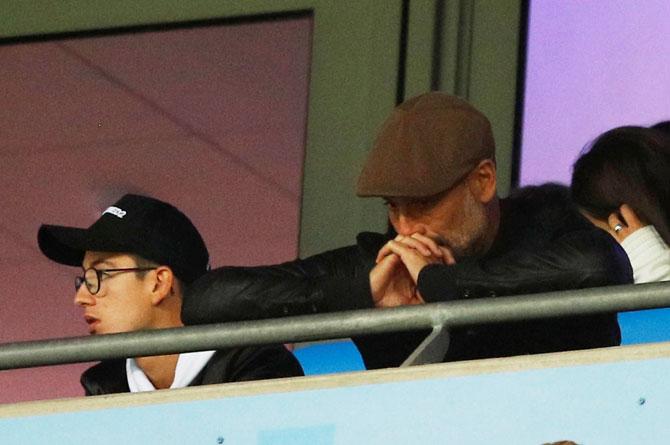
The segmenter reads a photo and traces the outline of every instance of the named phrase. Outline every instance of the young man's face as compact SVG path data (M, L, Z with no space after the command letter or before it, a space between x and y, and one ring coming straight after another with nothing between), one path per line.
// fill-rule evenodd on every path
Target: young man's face
M154 307L151 300L151 291L154 285L151 270L140 274L133 271L129 271L102 273L98 291L92 295L86 284L82 284L75 294L75 303L83 309L85 318L91 334L103 334L127 332L151 328ZM88 251L85 255L82 265L82 269L94 268L98 270L130 268L138 267L134 256L122 253L94 252Z

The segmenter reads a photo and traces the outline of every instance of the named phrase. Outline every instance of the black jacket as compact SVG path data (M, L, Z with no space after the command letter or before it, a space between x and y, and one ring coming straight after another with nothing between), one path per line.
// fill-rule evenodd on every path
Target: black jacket
M302 369L296 358L280 344L271 346L236 348L217 351L189 385L194 386L222 383L246 381L299 376L303 375ZM85 390L86 395L97 395L130 392L127 381L126 368L126 359L103 361L85 371L82 375L80 381Z
M625 253L610 235L594 227L578 213L569 201L564 187L548 185L523 189L501 202L501 221L499 231L492 247L484 257L463 260L454 265L431 265L421 271L417 284L422 297L428 302L484 297L491 297L632 283L632 272ZM185 323L192 324L266 318L372 307L368 275L378 251L393 234L361 233L357 238L357 245L333 250L304 259L273 266L247 267L223 267L210 272L198 280L185 295L182 316ZM450 346L445 361L516 355L619 345L621 336L615 314L598 315L478 326L452 330ZM411 332L354 338L368 368L395 366L401 363L427 333Z

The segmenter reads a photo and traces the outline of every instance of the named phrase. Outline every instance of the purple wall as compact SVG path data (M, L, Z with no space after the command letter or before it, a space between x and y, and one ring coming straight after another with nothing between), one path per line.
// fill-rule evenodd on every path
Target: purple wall
M0 274L0 342L86 335L87 331L79 310L73 306L73 278L78 270L50 262L37 250L36 235L40 223L89 226L101 211L127 191L146 193L173 203L191 217L209 246L212 265L276 263L297 256L311 44L311 18L2 46L0 49L0 190ZM0 403L80 395L79 375L87 364L0 372Z
M630 1L626 0L535 0L531 2L522 142L522 159L519 182L523 185L552 181L569 183L572 164L585 144L607 129L626 124L647 125L670 118L670 2L663 0Z

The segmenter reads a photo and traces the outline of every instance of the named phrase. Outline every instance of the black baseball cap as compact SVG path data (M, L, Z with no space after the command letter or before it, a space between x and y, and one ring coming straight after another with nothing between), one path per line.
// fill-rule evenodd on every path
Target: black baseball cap
M47 257L62 265L81 266L86 251L120 252L134 254L161 265L169 266L179 279L187 283L192 282L208 270L209 254L201 235L188 217L172 205L147 196L128 194L102 212L100 218L87 229L52 225L42 225L38 232L38 243L41 250Z

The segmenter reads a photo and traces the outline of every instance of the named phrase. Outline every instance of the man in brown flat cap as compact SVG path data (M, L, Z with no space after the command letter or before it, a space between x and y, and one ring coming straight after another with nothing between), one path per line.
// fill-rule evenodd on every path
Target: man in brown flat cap
M357 194L363 197L384 197L389 210L389 220L398 235L379 251L371 276L372 296L377 307L424 302L419 291L399 293L397 289L416 289L419 273L429 264L453 265L462 258L476 258L485 254L490 248L496 236L500 219L499 204L496 192L495 147L490 125L486 117L466 102L456 97L437 93L431 93L409 100L396 108L381 130L359 178ZM438 284L437 292L442 292Z
M553 185L525 188L500 201L496 193L496 171L493 139L488 119L464 100L434 91L409 100L397 107L384 124L360 176L357 191L360 196L383 197L388 205L390 227L387 234L360 233L356 244L276 266L215 269L198 280L184 300L182 316L187 324L262 318L373 307L384 307L483 297L493 297L628 283L632 282L632 272L624 252L604 231L595 230L570 204L566 187ZM588 316L477 326L452 330L445 361L516 355L618 345L621 339L615 313ZM398 366L427 333L412 332L354 338L368 368Z

